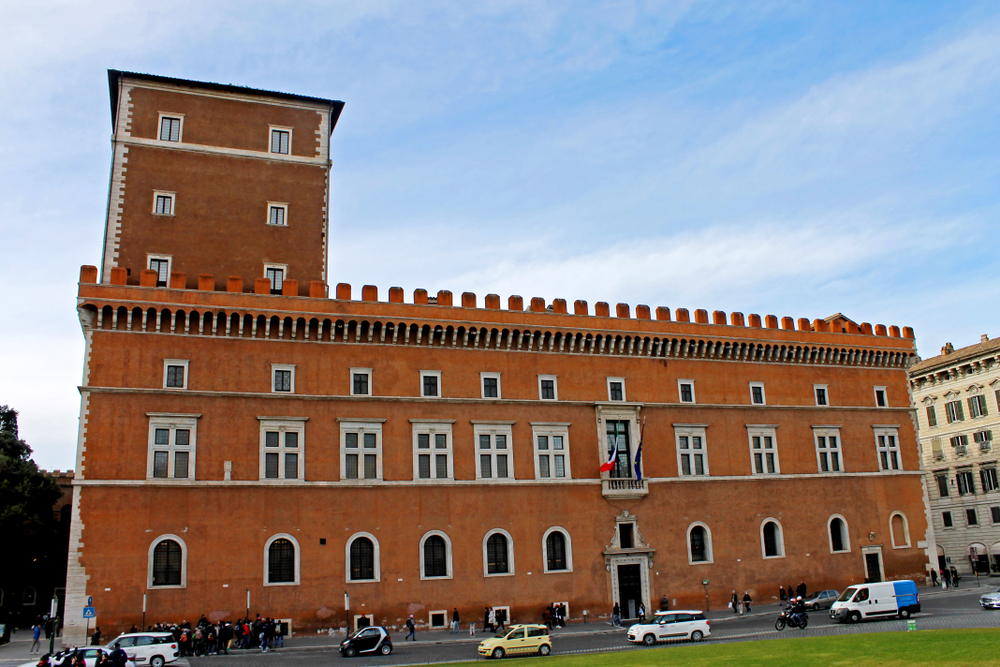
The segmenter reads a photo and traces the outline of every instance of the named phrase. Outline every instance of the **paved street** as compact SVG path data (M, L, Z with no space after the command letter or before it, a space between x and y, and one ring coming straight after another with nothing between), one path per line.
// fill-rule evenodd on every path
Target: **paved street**
M709 612L713 634L705 641L710 643L878 632L906 631L906 622L897 620L868 621L855 625L833 624L825 611L810 614L808 630L775 631L773 625L778 612L777 604L756 608L749 616L735 617L726 610ZM289 640L286 647L263 654L259 651L235 652L228 656L214 656L177 661L176 667L265 667L279 665L304 666L318 664L339 664L342 660L336 647L344 636L306 635ZM353 667L365 667L369 665L399 666L477 660L476 646L485 636L451 635L447 631L418 633L418 642L402 642L403 633L393 633L394 653L389 657L375 656L354 658L349 664ZM920 629L1000 628L1000 611L983 611L978 604L978 596L994 586L980 586L945 592L935 589L921 589L922 612L914 617ZM600 623L576 624L553 631L554 654L567 654L624 650L650 650L644 647L629 645L625 639L625 630ZM0 667L14 667L32 658L28 654L30 640L20 639L0 648Z

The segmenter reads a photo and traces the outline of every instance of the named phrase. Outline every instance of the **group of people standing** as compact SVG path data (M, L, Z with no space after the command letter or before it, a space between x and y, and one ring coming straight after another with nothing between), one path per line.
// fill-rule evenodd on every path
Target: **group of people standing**
M484 616L484 630L495 632L506 628L507 620L507 609L499 607L495 608L489 607L485 607Z
M779 587L779 600L782 605L790 604L793 599L798 598L805 599L808 592L807 585L801 580L797 587L790 585L787 588L787 593L785 587Z
M959 588L961 578L957 570L953 565L949 567L945 567L940 570L940 584L945 590L950 587ZM930 572L932 585L939 586L938 574L933 568Z

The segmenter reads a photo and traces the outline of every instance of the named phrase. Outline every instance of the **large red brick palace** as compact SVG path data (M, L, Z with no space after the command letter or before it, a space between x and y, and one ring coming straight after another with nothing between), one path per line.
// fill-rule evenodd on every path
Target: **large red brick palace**
M415 290L337 287L329 298L326 269L330 138L344 104L324 99L111 71L113 160L103 268L82 267L78 303L86 345L67 595L67 643L82 642L84 605L90 596L105 635L140 621L145 598L147 621L235 617L249 612L290 619L294 630L343 626L363 614L392 627L412 612L421 623L436 624L456 605L468 621L486 606L508 607L514 620L537 620L550 602L566 603L570 619L606 617L616 600L629 612L667 596L673 605L722 607L734 588L766 601L785 583L837 588L866 578L922 578L926 571L924 493L905 370L915 354L912 330L856 323L841 315L811 321L732 313L523 298Z

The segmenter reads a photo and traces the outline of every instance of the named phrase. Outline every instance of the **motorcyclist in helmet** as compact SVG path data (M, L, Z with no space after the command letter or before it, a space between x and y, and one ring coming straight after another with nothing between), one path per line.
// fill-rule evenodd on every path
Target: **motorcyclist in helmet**
M798 595L790 605L790 616L794 621L796 625L801 625L804 616L806 612L806 608L802 597Z

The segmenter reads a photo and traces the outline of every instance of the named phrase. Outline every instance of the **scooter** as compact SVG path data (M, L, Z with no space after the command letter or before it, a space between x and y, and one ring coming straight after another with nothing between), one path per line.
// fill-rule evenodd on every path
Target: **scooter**
M781 612L775 623L775 630L782 631L787 626L793 628L806 629L808 622L808 616L804 611L800 613L793 612L791 608L787 608Z

